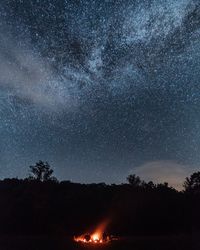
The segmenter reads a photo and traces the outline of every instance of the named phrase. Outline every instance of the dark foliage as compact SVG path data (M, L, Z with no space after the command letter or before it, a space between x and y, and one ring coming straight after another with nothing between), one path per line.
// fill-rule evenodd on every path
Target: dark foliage
M139 176L134 175L136 174L132 174L128 176L127 179L128 183L133 186L137 187L141 185L142 183L142 182Z
M184 187L186 192L200 192L200 172L196 172L194 173L189 177L187 177L184 183Z
M54 171L53 170L48 163L49 162L38 161L34 166L30 166L30 170L31 174L29 177L30 180L34 180L34 179L38 181L49 181L49 180L53 181L57 181L55 177L52 176Z
M108 232L117 235L156 235L193 232L200 230L200 196L198 192L190 192L187 184L185 192L178 192L172 188L166 183L156 185L151 182L147 183L139 181L135 186L135 181L138 177L133 176L130 178L130 184L112 185L107 185L103 183L97 184L79 184L68 181L56 182L50 178L46 181L42 181L37 178L32 180L6 179L0 182L0 195L1 199L0 214L0 234L10 234L37 235L44 234L73 235L82 233L94 226L104 219L110 218L110 223L107 228ZM189 184L193 179L193 175L185 181Z

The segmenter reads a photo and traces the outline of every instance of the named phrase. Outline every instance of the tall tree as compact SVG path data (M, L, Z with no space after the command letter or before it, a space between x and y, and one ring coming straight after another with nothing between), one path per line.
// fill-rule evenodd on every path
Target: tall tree
M200 191L200 172L196 172L194 173L189 177L187 177L185 181L183 187L184 185L185 191Z
M42 182L50 180L56 180L56 178L52 176L54 171L53 170L48 163L49 162L38 161L40 162L37 162L34 166L30 166L30 171L31 173L30 178L33 179L37 180Z
M133 186L137 187L141 185L142 183L142 182L139 176L134 175L136 174L132 174L128 176L127 179L128 183Z

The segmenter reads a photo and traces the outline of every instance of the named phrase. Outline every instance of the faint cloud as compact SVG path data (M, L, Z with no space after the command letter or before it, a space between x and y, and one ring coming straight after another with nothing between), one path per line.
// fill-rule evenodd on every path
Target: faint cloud
M155 183L159 183L168 182L170 186L172 186L178 190L182 190L183 188L183 183L186 177L190 175L193 172L197 170L197 168L192 168L188 166L179 164L172 161L152 161L154 162L149 162L135 169L130 173L133 173L137 175L142 179L146 181L152 181Z
M6 27L0 29L0 86L1 90L11 94L19 99L26 100L37 105L45 107L52 109L65 107L65 109L76 105L75 104L74 98L73 101L69 92L70 81L62 81L55 73L52 69L52 67L48 61L44 59L36 49L28 43L28 40L25 36L24 41L17 41L13 38L11 34L7 34Z

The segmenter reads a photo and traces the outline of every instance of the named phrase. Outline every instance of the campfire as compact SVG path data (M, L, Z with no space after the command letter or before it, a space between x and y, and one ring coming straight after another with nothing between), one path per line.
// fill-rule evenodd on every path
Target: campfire
M96 233L89 234L87 233L77 237L74 237L74 240L77 242L87 243L90 244L94 243L95 244L101 244L108 243L111 239L107 234L106 236L103 232L103 234L99 232L94 232Z
M89 244L103 244L107 243L111 241L113 237L106 234L105 231L105 223L102 223L97 229L90 233L86 233L80 236L74 237L74 240L77 242Z

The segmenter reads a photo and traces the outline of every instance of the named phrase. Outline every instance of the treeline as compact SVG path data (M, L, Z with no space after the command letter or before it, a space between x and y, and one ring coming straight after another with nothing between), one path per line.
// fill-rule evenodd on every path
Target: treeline
M107 185L103 183L97 184L79 184L68 181L59 181L52 177L53 172L48 163L39 162L35 166L31 167L31 175L27 178L22 180L16 179L5 179L0 182L0 234L31 234L54 234L70 236L77 234L81 234L91 229L104 220L109 220L107 232L116 235L148 235L190 233L200 230L200 173L195 173L186 179L184 191L178 192L166 183L156 185L151 182L148 183L141 181L139 177L131 174L128 178L128 184L114 185Z

